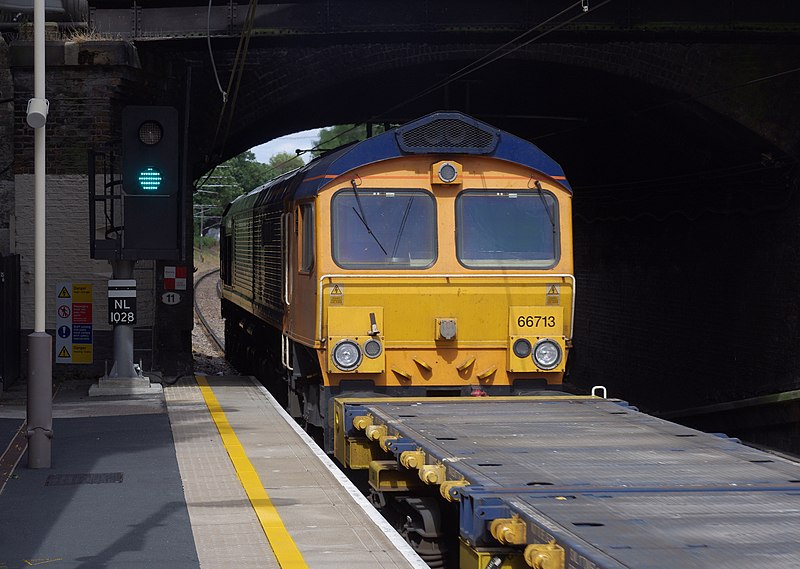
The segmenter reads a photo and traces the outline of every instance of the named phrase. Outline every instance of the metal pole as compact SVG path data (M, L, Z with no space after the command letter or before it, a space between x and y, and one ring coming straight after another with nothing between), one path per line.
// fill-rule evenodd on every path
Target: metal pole
M29 371L27 408L28 468L49 468L51 463L52 413L52 337L45 332L46 280L45 252L46 248L45 127L48 103L45 98L45 0L34 0L34 99L29 101L27 122L35 131L35 183L34 199L35 221L34 282L35 306L34 332L29 336Z

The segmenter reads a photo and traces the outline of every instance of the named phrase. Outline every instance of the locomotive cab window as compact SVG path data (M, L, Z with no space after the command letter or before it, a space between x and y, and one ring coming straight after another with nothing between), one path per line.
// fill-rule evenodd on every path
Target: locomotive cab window
M456 231L458 260L467 268L548 268L555 265L559 257L558 204L554 195L544 191L477 191L465 191L458 196L456 202Z
M420 269L430 267L436 260L436 210L433 196L428 192L421 190L398 189L394 190L373 190L360 188L356 190L341 190L332 198L332 256L338 266L348 269L386 268L399 269Z
M300 272L308 273L313 269L315 255L314 246L314 212L312 204L302 204L300 207L301 229L300 242Z

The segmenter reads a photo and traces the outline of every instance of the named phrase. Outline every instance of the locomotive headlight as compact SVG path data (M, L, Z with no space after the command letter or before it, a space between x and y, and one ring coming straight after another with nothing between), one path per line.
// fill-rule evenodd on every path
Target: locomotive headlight
M372 338L364 342L363 350L365 355L369 358L373 359L378 357L382 352L382 346L381 342L376 339Z
M362 355L361 350L356 342L352 340L346 339L338 342L335 346L332 353L332 361L337 368L343 371L350 371L358 367L362 359Z
M538 340L533 348L533 360L537 367L544 370L549 370L558 366L562 358L562 351L558 343L551 339L545 339Z
M513 347L513 352L517 357L522 359L526 358L531 355L532 351L532 347L530 342L526 339L520 338L514 342Z
M438 173L439 179L443 182L447 183L451 183L457 178L458 174L458 170L453 164L448 162L444 162L439 166Z
M447 160L434 163L431 167L431 184L462 184L462 179L461 181L463 166L459 163L452 160Z

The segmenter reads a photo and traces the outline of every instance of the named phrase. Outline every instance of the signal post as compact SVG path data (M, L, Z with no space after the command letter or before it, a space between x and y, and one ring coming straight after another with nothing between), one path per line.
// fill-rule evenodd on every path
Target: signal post
M152 383L143 373L142 366L133 361L134 337L133 326L136 322L136 282L134 278L135 262L142 260L181 260L181 237L184 226L181 184L180 137L178 114L176 108L160 106L128 106L122 111L122 194L102 198L121 201L121 225L110 229L116 238L92 242L93 258L108 258L112 267L112 278L109 282L108 305L108 322L114 326L114 362L112 368L89 391L90 396L111 395L135 395L161 392L161 385Z

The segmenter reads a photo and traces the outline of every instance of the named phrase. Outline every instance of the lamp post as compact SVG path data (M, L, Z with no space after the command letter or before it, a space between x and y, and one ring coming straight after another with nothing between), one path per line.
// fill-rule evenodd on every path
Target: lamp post
M45 96L45 0L34 0L34 97L28 101L27 122L35 131L34 187L35 244L34 249L34 332L29 336L28 387L27 410L28 467L33 468L49 468L51 464L52 416L52 337L45 331L46 281L45 252L46 248L45 169L45 127L49 104Z

